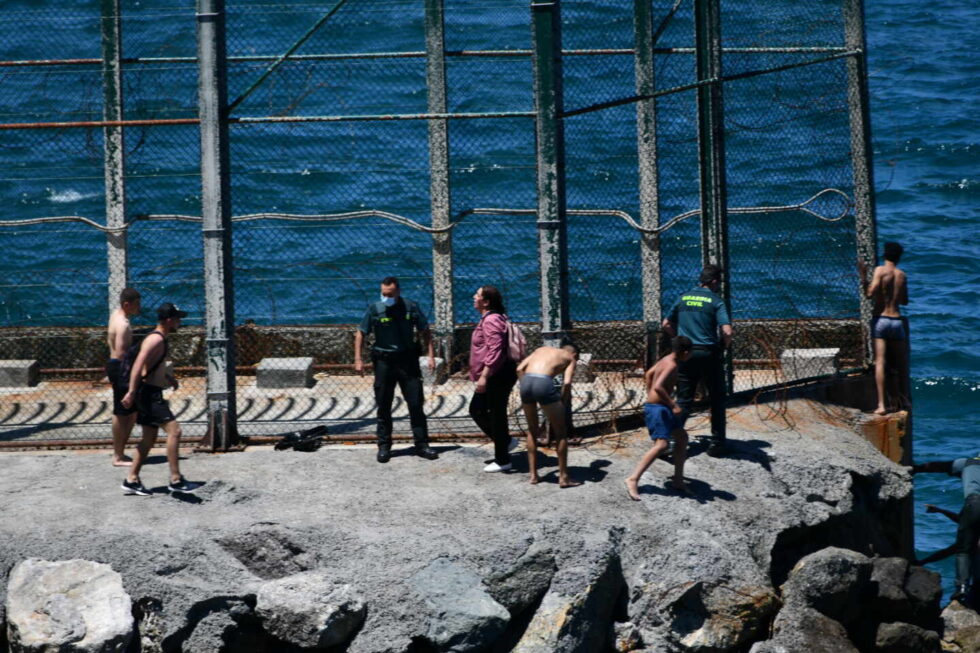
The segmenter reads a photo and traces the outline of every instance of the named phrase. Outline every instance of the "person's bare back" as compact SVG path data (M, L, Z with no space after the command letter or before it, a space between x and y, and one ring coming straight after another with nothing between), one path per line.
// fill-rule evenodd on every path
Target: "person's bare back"
M121 360L132 343L132 329L129 317L123 308L117 308L110 316L107 329L107 342L110 352L110 358Z
M645 384L648 392L647 403L662 404L673 410L677 404L670 398L676 384L678 364L675 354L671 353L661 359L645 373Z
M901 316L899 306L908 304L907 282L905 273L894 262L886 261L884 265L876 267L874 271L872 281L867 291L868 297L872 299L874 304L873 313L876 316L892 317L896 318Z
M575 361L575 355L566 349L544 346L537 349L521 362L518 368L519 372L534 374L540 374L548 376L554 376L566 369Z

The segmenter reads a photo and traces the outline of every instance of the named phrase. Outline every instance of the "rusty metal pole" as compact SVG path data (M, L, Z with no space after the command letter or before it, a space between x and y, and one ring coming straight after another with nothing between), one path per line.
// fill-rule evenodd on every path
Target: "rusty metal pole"
M213 451L225 451L237 443L233 283L232 275L231 205L226 52L224 0L197 0L199 76L199 109L201 144L202 201L205 289L207 380L207 409L208 429L205 444Z
M560 0L541 0L531 2L532 22L534 90L536 115L537 205L541 306L541 331L544 344L558 347L569 325L568 294L567 221L566 212L562 72Z
M640 223L644 228L653 229L659 227L660 221L659 209L656 112L656 100L652 98L636 102ZM661 275L662 269L659 234L640 234L643 321L645 325L646 343L646 362L648 366L657 358L662 318L661 295L662 286ZM637 95L642 96L655 92L655 75L653 45L653 24L651 0L634 0L635 87Z
M448 370L453 354L454 330L454 279L451 230L432 234L434 331L436 350L446 363ZM447 113L444 24L444 0L425 0L426 68L428 103L428 112L442 114ZM428 119L428 137L430 172L431 227L436 228L447 228L450 222L449 141L447 120L440 118Z
M103 121L123 121L121 45L121 21L119 0L101 0L101 32L103 99ZM124 128L120 126L103 126L106 226L115 229L124 228L126 220L125 155ZM109 231L107 235L108 289L108 308L110 312L117 308L120 291L128 285L128 240L126 231Z

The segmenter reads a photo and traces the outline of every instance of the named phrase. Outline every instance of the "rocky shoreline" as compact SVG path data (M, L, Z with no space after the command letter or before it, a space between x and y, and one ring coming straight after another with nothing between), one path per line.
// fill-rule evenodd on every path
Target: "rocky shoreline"
M354 653L457 651L750 651L754 653L841 651L970 651L980 642L980 619L955 603L941 614L939 577L900 558L904 534L896 528L911 492L911 478L856 434L856 412L797 398L729 412L731 456L715 460L695 450L686 470L695 497L680 496L663 486L671 467L659 461L643 479L641 503L628 501L622 481L648 442L642 433L609 436L572 451L572 472L585 486L559 491L550 455L543 484L530 486L526 474L481 474L486 448L445 446L438 462L400 454L384 467L374 462L370 447L329 447L314 453L275 452L266 447L222 456L187 455L185 474L208 482L193 496L123 497L118 489L120 471L109 468L105 454L6 454L0 488L0 617L11 651L350 651ZM163 485L165 464L144 471L146 485Z

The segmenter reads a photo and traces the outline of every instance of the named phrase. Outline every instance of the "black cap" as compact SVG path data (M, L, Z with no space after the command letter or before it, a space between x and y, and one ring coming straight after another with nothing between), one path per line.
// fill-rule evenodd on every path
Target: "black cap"
M159 306L157 310L158 321L162 321L171 318L177 317L182 318L188 316L187 312L181 311L175 304L167 302Z

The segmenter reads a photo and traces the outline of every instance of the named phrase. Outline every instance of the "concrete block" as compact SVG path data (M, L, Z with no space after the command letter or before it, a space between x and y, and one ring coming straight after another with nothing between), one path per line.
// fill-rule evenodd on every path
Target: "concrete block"
M301 387L305 388L312 387L314 383L313 376L313 357L291 357L289 358L262 358L256 369L256 386L260 388L294 388Z
M573 384L584 383L594 383L596 376L594 368L591 364L593 354L580 352L579 357L573 377Z
M15 360L0 360L0 387L32 387L38 385L40 378L40 365L38 360L31 360L17 359Z
M785 349L781 355L781 363L784 379L788 381L810 377L836 374L839 370L839 362L840 348L810 348L808 349Z
M422 372L423 383L427 385L432 385L444 383L446 378L445 360L440 357L435 357L435 371L430 371L428 365L428 356L420 356L419 359L420 368Z

